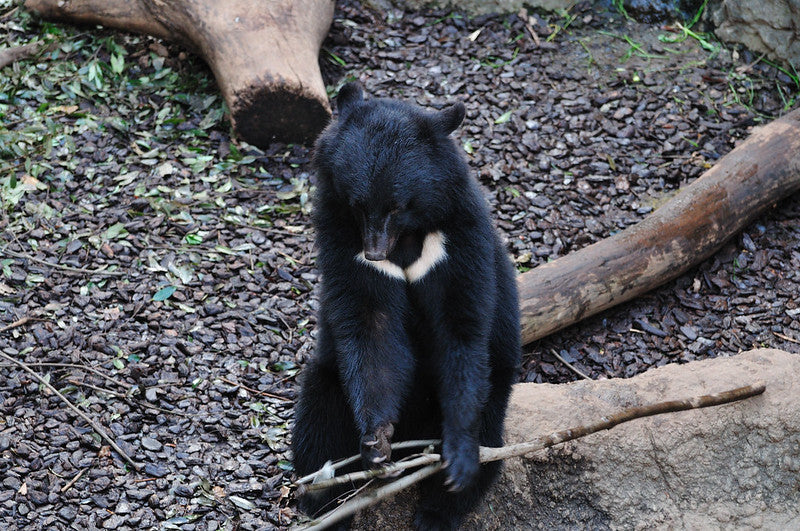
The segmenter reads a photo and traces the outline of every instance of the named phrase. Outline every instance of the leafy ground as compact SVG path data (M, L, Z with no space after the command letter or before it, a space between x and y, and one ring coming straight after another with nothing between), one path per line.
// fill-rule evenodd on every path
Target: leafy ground
M29 322L0 331L0 353L27 364L97 423L145 469L133 472L88 425L32 375L5 359L0 368L0 527L8 529L259 529L286 528L295 518L288 439L297 374L313 349L316 272L309 217L311 180L308 147L276 144L263 152L234 139L211 74L198 58L152 38L43 22L9 0L0 0L0 29L8 46L41 42L40 53L0 69L0 328L27 316ZM467 121L457 137L485 189L510 252L522 271L590 244L642 219L677 189L697 177L749 133L751 127L795 108L800 84L794 71L778 69L745 50L724 49L711 37L680 28L642 25L596 6L563 14L469 18L442 12L375 14L349 0L342 2L320 59L331 93L346 79L359 78L372 95L408 98L435 108L459 98L467 104ZM728 355L756 346L773 346L800 353L800 196L780 202L706 263L652 293L526 347L522 380L560 382L577 378L552 352L593 378L629 376L664 363Z

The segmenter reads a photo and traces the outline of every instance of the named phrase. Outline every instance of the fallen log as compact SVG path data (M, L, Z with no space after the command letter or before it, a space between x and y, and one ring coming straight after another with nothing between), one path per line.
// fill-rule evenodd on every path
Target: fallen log
M88 24L99 24L128 31L133 31L179 42L199 54L210 66L230 111L234 130L248 143L265 148L273 140L288 142L310 142L329 121L331 109L318 64L319 49L333 18L334 0L231 0L219 3L201 0L25 0L25 6L46 18Z
M521 274L518 278L520 296L523 343L528 343L651 290L677 277L710 256L772 204L800 189L800 110L796 110L754 131L751 135L710 169L641 222L597 243Z

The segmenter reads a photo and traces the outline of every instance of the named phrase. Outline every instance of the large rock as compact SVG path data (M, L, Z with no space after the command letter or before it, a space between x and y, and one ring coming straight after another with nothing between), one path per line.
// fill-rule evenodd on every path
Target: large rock
M627 407L718 392L765 380L767 385L765 394L729 405L639 419L527 457L507 459L501 480L496 484L478 510L465 525L464 529L645 529L654 528L703 529L737 528L800 529L800 370L800 355L766 349L747 352L737 356L662 367L629 379L582 381L562 385L520 384L514 390L507 425L507 444L522 442L550 432L592 422ZM408 529L414 493L401 496L360 517L358 529Z
M767 1L755 0L716 0L710 10L710 17L715 28L714 32L723 41L740 43L756 53L765 53L767 57L787 65L791 64L800 69L800 4L800 0L771 0Z

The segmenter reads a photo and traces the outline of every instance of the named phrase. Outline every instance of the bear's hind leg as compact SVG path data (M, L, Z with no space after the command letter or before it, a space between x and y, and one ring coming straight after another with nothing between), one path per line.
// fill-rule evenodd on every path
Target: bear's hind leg
M359 445L351 410L347 402L335 367L326 367L315 359L308 363L304 369L302 388L295 410L295 423L293 433L293 451L295 471L299 477L318 471L327 461L335 461L358 453ZM346 486L326 490L319 493L308 493L300 498L299 507L308 517L315 517L335 507L335 499L350 489ZM336 529L348 529L348 522ZM337 470L337 474L348 472Z

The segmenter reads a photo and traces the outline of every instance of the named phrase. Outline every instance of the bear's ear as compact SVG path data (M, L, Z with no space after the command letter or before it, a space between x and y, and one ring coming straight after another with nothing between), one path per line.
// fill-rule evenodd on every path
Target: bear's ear
M344 85L340 90L336 100L340 119L344 119L349 115L353 108L363 101L363 91L361 85L357 82L352 82Z
M447 136L460 126L465 116L465 107L463 103L459 102L434 114L432 121L433 126L435 130Z

